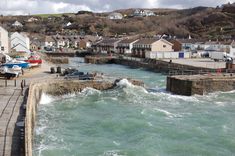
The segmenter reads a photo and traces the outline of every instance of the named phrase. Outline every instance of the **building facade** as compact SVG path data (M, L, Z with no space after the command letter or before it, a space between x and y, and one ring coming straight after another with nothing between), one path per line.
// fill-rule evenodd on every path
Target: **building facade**
M26 34L22 34L21 32L21 34L17 32L16 32L12 34L11 35L10 39L11 43L11 49L12 51L21 52L25 52L29 53L30 51L30 41L29 36L28 38Z
M8 31L4 29L4 28L0 26L0 53L9 53L9 40Z

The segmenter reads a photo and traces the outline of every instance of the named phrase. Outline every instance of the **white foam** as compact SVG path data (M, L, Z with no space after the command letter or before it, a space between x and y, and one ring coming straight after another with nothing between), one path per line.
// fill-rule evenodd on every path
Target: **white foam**
M123 79L121 80L117 83L117 86L124 87L131 87L135 86L126 79Z
M100 94L102 92L93 88L88 87L84 89L83 89L81 93L82 94L86 95L87 96L96 94Z
M41 98L39 104L43 104L44 105L49 104L56 100L54 97L44 93L42 93Z
M149 127L152 127L154 125L150 122L148 122Z
M121 144L115 141L112 142L117 146L121 146L119 145Z
M165 114L167 117L172 118L178 118L182 117L182 115L176 114L174 114L168 111L162 109L156 108L154 108L154 110Z
M118 150L112 150L104 152L103 156L126 156L124 155L118 154L121 152Z

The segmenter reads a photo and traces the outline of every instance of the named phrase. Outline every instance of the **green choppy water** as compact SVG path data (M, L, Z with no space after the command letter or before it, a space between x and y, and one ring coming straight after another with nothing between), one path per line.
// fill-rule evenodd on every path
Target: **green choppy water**
M66 95L63 97L51 97L43 94L39 108L37 123L35 130L34 151L34 156L186 156L190 155L195 156L228 156L235 155L235 92L221 93L215 93L205 96L195 96L189 97L172 95L164 91L165 87L165 76L140 69L131 69L123 66L115 65L83 65L80 68L85 71L95 70L117 76L124 76L142 79L151 90L145 90L144 88L131 85L128 81L123 80L116 89L101 92L90 88L85 89L83 92L75 95ZM72 65L77 66L78 63L74 60Z

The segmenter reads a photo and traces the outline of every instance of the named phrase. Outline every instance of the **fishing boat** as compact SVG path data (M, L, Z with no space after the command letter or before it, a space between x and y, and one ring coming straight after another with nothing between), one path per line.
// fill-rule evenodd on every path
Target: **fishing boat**
M17 77L21 74L22 74L20 69L22 68L14 66L14 68L9 68L6 66L1 66L0 69L0 75L2 75L8 79L12 78Z
M32 55L26 60L24 61L30 63L30 65L31 67L36 66L38 66L42 64L42 58L41 60L40 56L36 55Z
M18 66L22 68L28 68L29 67L29 63L24 61L20 61L14 60L8 62L2 65L5 66L9 68L13 68L13 66Z

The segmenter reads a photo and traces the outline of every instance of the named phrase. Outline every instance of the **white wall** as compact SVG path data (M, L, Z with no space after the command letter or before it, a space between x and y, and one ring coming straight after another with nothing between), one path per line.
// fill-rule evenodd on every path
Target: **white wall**
M10 38L11 40L11 48L13 48L17 51L22 50L21 48L20 49L16 48L14 48L15 46L20 44L20 47L22 46L22 47L26 47L23 49L27 48L28 50L26 51L29 51L30 47L30 41L29 36L28 38L25 34L21 34L17 32L16 32L12 34Z
M181 52L146 52L146 58L157 59L178 59L179 57L179 53L183 53ZM191 53L189 52L184 52L184 58L189 58L191 57Z
M230 54L234 59L235 57L235 47L230 46Z
M4 28L0 27L0 52L3 53L9 53L9 43L8 30L7 32Z

